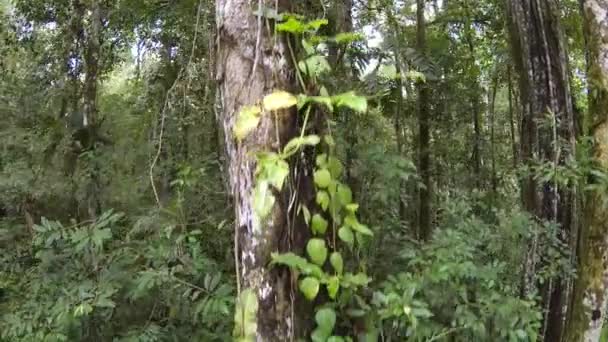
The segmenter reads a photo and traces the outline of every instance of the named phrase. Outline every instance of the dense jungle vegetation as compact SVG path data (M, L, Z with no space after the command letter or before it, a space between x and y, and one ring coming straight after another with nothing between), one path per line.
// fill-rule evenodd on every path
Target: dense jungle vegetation
M312 341L316 342L435 341L441 342L496 341L596 342L608 340L603 328L608 308L608 0L0 0L0 342L91 341Z

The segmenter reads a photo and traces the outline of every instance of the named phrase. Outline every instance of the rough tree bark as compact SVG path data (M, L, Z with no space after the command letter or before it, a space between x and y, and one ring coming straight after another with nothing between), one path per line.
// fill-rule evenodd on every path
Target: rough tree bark
M607 195L604 190L597 189L589 192L586 200L584 223L580 229L578 267L578 276L575 282L571 313L566 332L566 342L597 342L600 338L608 297L608 208L606 204ZM589 109L593 125L593 136L594 140L593 155L596 167L602 172L608 173L608 0L585 0L582 2L588 55L588 83L590 88Z
M269 216L261 222L256 218L252 201L256 163L253 152L263 150L278 151L296 132L297 114L294 107L275 113L264 113L256 129L243 141L237 142L233 133L236 116L243 107L259 103L263 97L277 89L293 92L295 88L294 70L290 62L289 49L285 37L273 37L265 22L254 15L251 0L216 0L218 38L217 55L217 73L220 107L220 121L223 126L228 163L229 181L234 201L236 220L236 254L240 288L250 290L256 295L258 303L256 335L256 341L289 341L305 334L304 330L306 305L299 303L300 297L295 286L295 279L286 268L270 267L271 253L301 250L306 237L299 236L305 229L289 229L288 221L290 189L286 187L282 193L275 194L276 201ZM281 1L277 10L281 12L286 10Z
M558 167L572 156L575 138L573 113L569 83L567 60L561 29L558 19L559 12L556 0L508 0L507 5L511 38L511 43L516 69L519 75L519 84L522 107L521 158L523 163L530 166L538 161ZM557 222L561 227L561 238L566 242L572 223L573 194L571 189L564 188L553 182L538 184L531 174L523 182L522 193L524 208L537 218ZM548 308L544 323L544 341L560 341L563 323L564 288L562 279L557 278L550 281L543 296L547 300L543 307ZM531 241L525 267L524 293L529 293L535 286L535 257L536 241Z
M419 218L418 222L419 236L420 240L428 240L431 235L431 197L430 150L430 107L429 109L430 90L427 84L423 82L418 82L418 131L418 163L418 167L424 188L420 189L419 200ZM416 46L420 53L426 53L426 34L425 11L425 0L417 0L417 23Z

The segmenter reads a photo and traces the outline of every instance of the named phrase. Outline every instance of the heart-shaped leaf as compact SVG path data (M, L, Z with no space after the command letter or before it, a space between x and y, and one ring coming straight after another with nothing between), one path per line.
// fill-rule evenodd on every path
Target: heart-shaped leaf
M321 235L325 234L326 231L328 226L328 222L319 214L315 214L312 218L311 226L312 228L313 233L317 235Z
M342 255L338 252L333 252L330 256L330 262L337 274L342 274L343 270L343 264L344 266Z
M310 239L307 245L306 250L311 261L316 264L320 266L324 264L327 258L328 250L324 240L318 238Z
M345 243L352 249L354 245L354 235L352 231L349 227L344 226L339 229L338 234L339 238Z
M326 169L319 169L321 170L317 170L314 174L314 181L318 188L327 188L329 185L331 181L331 173Z
M311 277L306 277L300 281L299 285L300 291L304 294L305 298L311 301L315 299L319 291L319 288L320 284L317 278Z
M315 316L315 320L319 328L326 332L330 334L333 330L336 322L336 314L333 308L323 308L318 310Z

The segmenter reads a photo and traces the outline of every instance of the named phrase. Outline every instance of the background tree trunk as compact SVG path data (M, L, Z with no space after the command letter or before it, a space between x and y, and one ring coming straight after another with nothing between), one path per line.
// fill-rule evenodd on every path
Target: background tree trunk
M573 113L570 92L566 54L559 22L557 3L553 0L509 0L508 6L510 29L515 65L519 75L521 100L523 105L522 120L522 161L530 167L539 161L545 164L552 164L554 168L562 164L572 156L575 138ZM561 237L565 242L571 229L573 198L571 189L563 188L551 181L539 185L531 174L524 182L522 190L524 208L540 219L553 221L561 225ZM563 291L562 280L555 278L543 287L549 292L542 294L548 302L543 306L548 309L544 324L545 341L560 341L563 323ZM531 241L525 269L524 292L530 292L535 283L535 253L536 241Z
M419 237L422 240L428 240L431 235L431 189L430 158L430 129L429 88L427 83L418 81L418 122L419 126L418 135L418 147L419 151L418 162L418 167L424 188L420 189L419 200L419 223L418 221ZM420 53L426 53L426 34L425 11L425 0L417 0L417 23L416 46Z
M603 188L590 191L585 206L585 212L584 223L580 229L578 268L578 276L574 285L574 290L572 312L567 327L566 341L580 341L591 342L599 341L607 303L608 280L606 276L608 269L606 262L608 258L608 209L606 205L606 194ZM594 142L593 157L597 168L604 173L608 172L608 18L606 14L608 10L608 0L584 0L583 9L588 56L588 65L590 116L594 124L593 133Z
M280 37L276 39L270 35L265 23L254 16L251 1L243 0L216 0L218 32L217 63L220 98L220 120L223 125L228 163L229 181L235 202L236 228L236 252L241 289L247 289L255 293L258 303L256 341L289 341L304 334L299 312L304 310L305 305L297 303L299 296L294 285L295 280L287 269L269 266L272 252L284 252L302 247L306 237L296 237L295 234L303 234L304 228L291 231L288 222L289 189L285 189L282 194L275 194L276 200L270 215L261 222L255 214L252 199L252 193L255 183L256 162L253 152L263 150L279 150L296 132L296 112L294 107L277 113L264 113L258 126L243 142L237 142L232 131L237 114L245 106L249 106L261 101L263 97L277 89L293 92L295 87L293 66L288 62L290 58L286 41ZM277 12L283 12L286 8L279 8Z

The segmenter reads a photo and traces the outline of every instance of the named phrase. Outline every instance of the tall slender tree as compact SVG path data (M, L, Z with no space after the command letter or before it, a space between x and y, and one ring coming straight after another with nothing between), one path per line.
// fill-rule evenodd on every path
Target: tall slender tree
M569 83L567 59L559 20L557 2L553 0L508 0L508 9L512 51L519 78L519 92L523 106L522 121L521 156L525 164L532 167L538 162L555 170L571 158L574 147L574 122ZM572 227L572 214L573 198L571 190L553 181L540 183L531 175L524 180L522 187L523 205L526 210L540 219L552 221L561 226L562 239L566 239ZM563 281L559 276L547 282L543 288L544 307L546 311L544 326L545 341L560 341L563 323L564 287ZM524 292L530 292L535 286L535 259L536 241L531 241L525 268Z
M566 341L577 341L594 342L599 341L608 301L608 281L605 276L608 272L608 213L606 188L599 183L599 178L592 181L593 186L586 199L584 223L581 227L579 241L578 276L575 283L570 317L567 326ZM593 160L598 171L604 175L608 170L608 19L606 15L608 8L608 0L586 0L582 2L588 55L589 103L590 117L593 123Z
M430 134L430 90L427 83L418 81L418 88L418 150L418 166L424 187L420 188L419 207L419 235L420 239L425 240L429 239L431 235L431 186L432 186L430 165L431 161ZM426 38L425 5L425 0L416 0L417 8L416 13L417 21L416 46L420 53L426 53Z
M289 48L285 37L273 36L267 29L266 19L255 16L250 0L216 0L219 41L217 49L217 76L219 84L221 115L228 161L229 181L234 201L236 220L235 244L238 273L241 293L246 290L255 295L257 304L255 335L257 341L288 341L302 335L302 326L298 312L303 310L304 305L297 305L297 289L293 289L294 279L288 270L270 266L271 252L284 252L302 247L305 238L299 239L294 235L303 233L305 229L290 231L288 221L291 194L288 189L275 196L276 200L267 218L260 220L255 213L253 198L255 182L256 160L253 153L262 150L279 150L296 132L296 111L295 107L272 113L263 113L256 129L245 139L238 142L234 133L235 122L238 114L242 109L260 102L264 96L278 89L288 91L295 91L294 69L290 63ZM288 10L282 6L278 12Z

